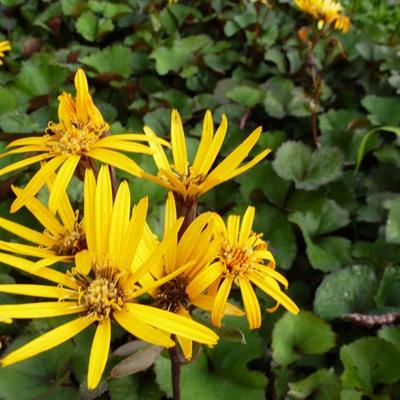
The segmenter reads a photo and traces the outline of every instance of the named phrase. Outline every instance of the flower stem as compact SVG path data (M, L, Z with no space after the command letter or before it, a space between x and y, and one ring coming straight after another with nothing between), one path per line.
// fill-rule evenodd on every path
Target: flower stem
M180 395L180 382L181 370L181 366L178 355L176 346L175 346L169 349L169 351L171 366L172 387L173 397L174 400L180 400L181 396Z

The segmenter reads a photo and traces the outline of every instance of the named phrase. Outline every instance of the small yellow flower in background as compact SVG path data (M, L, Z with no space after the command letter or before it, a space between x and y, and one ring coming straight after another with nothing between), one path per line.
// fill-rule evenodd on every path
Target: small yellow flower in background
M76 97L75 101L69 93L64 93L59 96L58 123L50 122L43 137L29 137L15 140L8 145L11 150L1 155L1 158L12 154L36 152L41 154L31 156L0 169L0 176L46 160L46 162L32 178L21 194L13 203L10 211L14 212L19 209L44 186L45 182L58 170L49 198L49 209L54 214L57 210L61 198L79 164L88 167L96 160L115 167L134 175L139 176L141 171L140 167L130 158L120 152L151 154L150 147L135 141L147 141L146 136L142 134L123 134L104 136L109 130L109 125L104 121L100 112L94 104L90 94L85 74L82 69L78 69L75 76Z
M191 306L211 312L214 302L214 298L205 294L199 293L194 296L190 293L191 283L202 270L208 266L216 257L218 250L218 243L212 240L214 230L213 226L212 213L208 212L200 215L189 225L178 241L178 232L173 236L171 245L166 252L159 265L155 265L151 270L140 282L145 287L150 287L165 278L176 274L176 277L161 285L148 291L155 301L155 305L162 309L170 311L187 318L191 319L190 310ZM173 194L169 191L165 209L164 228L164 239L177 223L176 205ZM177 334L177 339L187 360L192 359L192 351L193 341ZM147 252L151 253L157 247L158 241L154 236L147 234L145 239ZM243 316L241 310L227 303L225 310L225 314Z
M289 311L296 314L299 310L295 303L285 294L281 290L278 282L287 287L287 280L275 270L275 261L273 255L268 249L266 242L261 239L262 234L257 234L252 231L252 227L255 213L254 207L248 207L240 223L240 216L234 215L229 216L226 225L220 216L214 214L216 226L216 239L219 244L219 251L216 262L205 269L191 282L196 289L191 291L193 296L209 287L208 294L215 297L211 318L214 325L220 326L228 296L234 284L240 288L246 314L250 329L260 328L261 318L260 306L252 285L253 284L266 293Z
M334 0L295 0L296 5L303 11L311 15L318 23L318 28L321 29L325 24L333 26L336 29L341 31L345 33L349 30L351 23L349 17L342 15L343 8L342 5Z
M27 200L25 206L44 228L44 231L38 231L15 222L4 218L0 218L0 227L33 244L34 245L0 241L0 250L16 253L27 256L41 258L35 265L35 269L51 265L57 262L73 261L76 254L83 250L87 249L86 238L82 221L79 218L79 211L74 211L65 192L61 198L58 210L58 216L53 215L39 200L34 197ZM17 197L22 194L22 190L15 187L12 188ZM0 253L0 261L8 255Z
M3 59L5 56L4 52L12 50L11 49L11 45L9 41L0 41L0 65L3 65Z
M160 346L169 347L176 345L169 336L173 334L208 345L214 345L219 337L211 330L196 322L170 312L135 302L137 296L147 290L138 283L152 266L159 264L159 260L168 251L172 238L177 234L182 220L177 222L168 236L157 246L152 254L140 264L134 263L137 253L143 254L141 239L146 228L147 198L142 199L133 209L131 215L130 192L126 181L121 184L113 202L111 181L107 167L101 167L97 182L91 170L87 170L84 185L84 223L88 249L77 254L75 260L75 268L65 274L47 267L36 269L33 274L54 282L57 286L31 284L0 284L0 292L48 298L52 301L23 304L0 305L0 319L41 318L65 315L78 314L76 318L44 334L9 354L5 355L0 364L6 366L18 362L52 348L73 337L93 323L97 325L91 349L88 371L88 388L93 389L98 385L107 361L110 345L112 319L130 333L143 340ZM29 269L29 261L14 257L14 267L24 270Z
M176 193L185 201L189 199L196 199L201 195L218 185L246 171L266 157L271 149L265 149L250 161L241 165L256 144L262 132L261 126L255 130L213 170L212 168L218 155L226 135L228 124L226 116L222 114L222 121L215 133L211 112L207 111L204 119L200 143L193 163L188 162L185 137L181 118L177 110L173 110L171 117L171 141L173 164L170 163L162 147L155 140L156 136L150 127L145 126L144 131L149 139L149 144L153 151L153 157L158 169L158 176L153 176L143 171L142 177L150 180Z

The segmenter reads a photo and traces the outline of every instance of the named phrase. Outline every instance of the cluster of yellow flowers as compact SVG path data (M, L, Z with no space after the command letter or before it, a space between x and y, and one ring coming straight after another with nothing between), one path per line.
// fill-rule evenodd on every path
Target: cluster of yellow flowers
M217 344L218 336L214 331L191 318L194 307L209 312L212 324L219 326L224 315L246 316L251 330L261 326L261 311L254 287L268 294L277 303L270 311L281 305L294 314L299 311L295 303L285 294L280 285L287 287L287 280L275 270L275 260L262 236L252 231L255 209L249 206L241 219L238 215L230 215L226 222L213 211L197 215L197 198L215 186L244 172L265 158L270 150L266 149L245 163L261 134L261 127L256 130L214 168L229 123L224 115L216 131L210 111L205 114L200 143L193 162L188 161L184 131L179 112L172 110L170 143L158 137L149 126L144 127L144 133L110 134L109 127L92 100L84 71L80 68L75 75L76 99L66 92L59 96L58 123L50 122L43 136L14 140L1 158L15 153L30 155L1 169L0 176L38 163L40 167L23 189L13 187L16 198L11 207L11 213L25 206L44 228L36 230L0 217L0 227L25 240L21 243L0 241L0 262L49 282L49 284L0 284L0 292L49 299L38 303L0 305L0 321L7 322L20 318L40 318L75 314L74 318L3 357L0 364L6 366L33 356L66 341L92 324L96 325L88 366L88 386L91 390L98 385L107 362L110 346L111 320L118 324L135 337L156 345L170 347L178 343L187 359L191 359L193 341L211 346ZM117 187L113 167L156 183L168 189L162 239L156 236L146 222L148 199L144 198L132 207L130 190L126 180ZM84 204L83 213L73 209L68 197L67 188L74 173L84 181ZM158 175L149 174L124 153L139 153L153 155ZM240 289L244 310L227 301L234 286ZM47 206L35 196L45 185L50 192ZM60 262L68 266L62 270L54 266ZM172 163L164 150L172 151ZM146 294L147 304L138 301Z
M0 65L4 64L3 63L3 59L5 55L4 52L12 50L11 49L11 45L9 41L0 41Z
M340 3L338 3L334 0L295 0L296 5L303 11L311 15L317 22L319 29L322 29L325 24L332 27L345 33L349 30L351 23L349 17L342 15L343 8Z

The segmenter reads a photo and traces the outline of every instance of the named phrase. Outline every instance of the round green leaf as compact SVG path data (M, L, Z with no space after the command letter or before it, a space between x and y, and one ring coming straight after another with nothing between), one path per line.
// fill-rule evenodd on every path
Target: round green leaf
M285 365L289 364L299 359L306 354L323 354L331 349L335 344L335 334L329 324L319 318L310 312L304 311L297 315L286 313L275 325L272 336L272 354L273 358L277 363Z

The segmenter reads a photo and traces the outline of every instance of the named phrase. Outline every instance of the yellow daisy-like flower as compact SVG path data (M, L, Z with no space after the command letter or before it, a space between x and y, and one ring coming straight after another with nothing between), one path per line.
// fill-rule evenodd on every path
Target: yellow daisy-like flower
M314 19L318 21L318 28L321 29L325 24L333 26L335 29L340 30L345 34L349 29L351 24L350 19L346 16L342 15L343 8L342 5L334 0L295 0L296 5L304 12L310 14Z
M13 221L0 217L0 227L31 243L27 244L0 241L0 249L5 251L17 253L22 255L40 258L41 260L36 263L34 267L38 268L51 265L57 262L73 261L76 254L83 250L87 249L86 238L83 223L79 218L79 210L74 212L67 195L63 193L58 210L58 215L54 215L49 211L47 207L34 197L27 200L25 206L44 228L44 231L38 231ZM23 190L13 187L14 192L17 196L21 195Z
M134 175L139 176L141 171L140 167L130 158L120 152L152 154L150 148L143 144L137 143L137 141L147 141L146 136L142 134L123 134L104 136L109 131L109 125L104 121L100 112L94 104L90 94L86 77L83 69L78 69L75 77L76 97L75 101L70 94L64 92L59 96L58 123L50 122L43 137L29 137L15 140L8 145L11 150L1 155L1 157L19 153L39 153L0 169L0 176L8 173L45 160L47 161L32 178L21 194L13 203L10 211L14 212L21 208L29 198L33 197L43 186L52 174L59 169L49 198L49 208L52 213L56 212L61 198L78 166L83 167L91 167L95 159Z
M201 195L221 183L239 175L258 163L268 155L271 149L266 149L245 164L241 165L257 142L262 132L261 126L255 130L213 170L212 167L218 155L226 135L228 123L226 116L222 114L222 121L215 133L211 112L207 111L204 119L200 143L193 163L189 163L187 155L185 137L181 118L177 110L173 110L171 117L171 141L173 161L172 166L162 148L155 140L156 136L149 126L144 126L144 131L149 139L149 144L153 151L153 157L158 169L158 176L153 176L143 171L142 176L178 194L184 201L197 199Z
M73 337L93 323L97 325L91 349L88 371L88 388L93 389L98 385L107 361L110 345L112 319L130 333L141 339L154 344L167 347L175 346L169 334L174 334L209 345L214 345L218 338L213 331L196 322L167 311L135 302L135 298L148 290L139 286L139 281L165 253L172 243L168 235L142 264L134 266L133 261L137 252L141 253L140 242L144 230L147 211L147 198L142 199L134 208L131 216L130 203L130 193L126 181L120 185L114 202L112 196L112 188L108 168L102 166L96 183L92 170L87 171L85 181L84 221L88 246L88 250L79 253L75 259L75 267L70 273L62 273L47 267L33 271L34 275L56 282L57 286L29 284L0 285L0 292L34 296L55 299L51 301L24 304L0 305L0 319L13 318L39 318L75 314L79 314L76 318L44 334L9 354L0 360L1 366L7 366L33 356L58 345ZM13 262L15 267L24 270L29 269L29 261L10 256L9 263ZM172 237L177 233L181 220L172 228ZM171 277L168 277L157 283L162 284Z
M228 296L234 284L240 288L246 314L250 329L260 328L261 323L261 315L260 306L252 285L253 284L277 301L277 305L282 304L286 309L295 314L299 312L297 305L285 294L281 290L278 282L287 287L287 281L282 275L275 271L275 261L273 255L268 249L266 242L261 239L262 234L257 234L252 231L252 227L255 213L254 207L248 207L241 223L238 215L229 215L226 226L220 215L214 214L216 226L216 239L219 244L219 251L216 262L203 270L192 282L194 288L191 295L196 295L209 287L208 294L215 297L211 318L214 325L220 326ZM276 310L274 306L270 311Z
M11 45L9 41L0 41L0 65L3 65L3 59L5 55L4 53L11 50Z
M200 272L214 260L218 251L218 243L212 240L214 230L213 226L212 213L208 212L200 215L189 226L178 240L178 233L173 236L171 245L158 265L154 265L150 272L143 277L141 284L145 287L149 287L172 274L178 274L175 278L155 288L148 291L159 308L173 312L191 320L190 310L192 306L211 312L215 298L198 292L194 297L191 292L192 282ZM164 239L172 231L177 222L176 206L173 194L169 192L165 208L164 229ZM180 345L186 359L191 360L192 354L193 340L177 335L177 340ZM153 235L146 235L146 243L143 247L151 254L159 243ZM242 316L244 312L230 304L226 304L225 314ZM149 257L143 253L138 260L143 257Z

